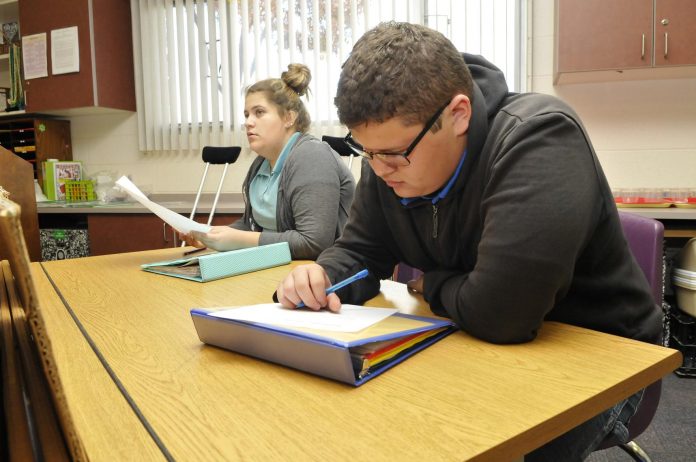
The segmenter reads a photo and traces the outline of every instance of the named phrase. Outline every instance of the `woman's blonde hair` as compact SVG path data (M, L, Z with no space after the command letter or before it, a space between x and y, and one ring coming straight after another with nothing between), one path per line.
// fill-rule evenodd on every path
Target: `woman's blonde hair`
M290 111L294 111L297 115L295 123L295 130L302 133L306 133L311 123L311 119L300 97L308 94L311 75L309 68L303 64L293 63L288 66L288 70L282 73L280 78L265 79L255 83L247 88L246 92L246 96L252 93L263 92L269 101L276 106L281 117Z

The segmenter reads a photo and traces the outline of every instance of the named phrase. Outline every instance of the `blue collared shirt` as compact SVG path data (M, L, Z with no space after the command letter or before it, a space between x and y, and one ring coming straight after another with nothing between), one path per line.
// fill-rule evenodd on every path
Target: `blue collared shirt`
M460 173L462 166L467 155L467 150L465 149L461 156L460 160L455 171L444 187L437 191L434 195L406 198L402 198L401 201L402 205L407 206L418 200L429 200L434 205L446 196L451 189Z

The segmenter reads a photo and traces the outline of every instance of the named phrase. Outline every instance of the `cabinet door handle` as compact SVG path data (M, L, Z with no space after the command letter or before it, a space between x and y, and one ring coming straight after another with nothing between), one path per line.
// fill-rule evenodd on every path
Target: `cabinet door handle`
M166 229L167 225L166 223L163 223L163 239L165 243L168 243L169 241L167 234L167 233Z
M666 31L664 34L664 57L667 58L668 54L668 34Z
M643 33L642 36L642 44L641 59L644 60L645 56L645 33Z

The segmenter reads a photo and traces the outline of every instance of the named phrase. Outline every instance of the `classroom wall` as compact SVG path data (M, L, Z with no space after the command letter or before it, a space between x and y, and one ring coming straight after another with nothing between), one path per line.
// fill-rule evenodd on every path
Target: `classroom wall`
M73 158L82 161L88 174L104 171L113 172L113 175L130 175L132 180L142 189L157 193L196 193L204 168L200 152L163 152L143 153L138 150L138 130L136 113L122 113L71 117L71 130L73 145ZM241 185L249 165L255 156L246 148L237 161L229 169L223 188L223 192L241 192ZM206 191L215 191L222 168L211 168L205 188Z
M553 86L554 0L528 1L530 15L528 81L528 90L557 95L574 107L586 126L612 188L647 187L651 188L696 187L696 79L651 80L563 85ZM162 193L196 192L203 168L199 153L139 153L138 148L137 117L133 114L72 116L73 158L83 161L88 172L107 170L131 175L136 184L145 185L153 192ZM245 151L230 172L225 184L225 191L239 192L247 168L254 156ZM354 162L353 169L357 175L359 162Z
M130 175L132 180L142 189L157 193L196 193L204 170L200 151L190 152L159 152L143 153L138 150L137 114L124 112L117 114L108 114L71 117L71 132L73 144L73 159L82 161L88 174L105 171L112 172L116 175ZM247 148L243 148L239 158L228 170L222 192L241 192L241 186L250 164L256 156ZM216 191L222 167L211 167L204 190L210 192ZM355 176L359 177L359 159L355 159L352 164L352 170Z
M530 90L543 93L555 94L570 104L580 116L589 134L612 189L643 187L653 188L696 187L696 78L682 79L650 80L576 84L553 86L554 42L554 0L530 0L532 28L531 37Z

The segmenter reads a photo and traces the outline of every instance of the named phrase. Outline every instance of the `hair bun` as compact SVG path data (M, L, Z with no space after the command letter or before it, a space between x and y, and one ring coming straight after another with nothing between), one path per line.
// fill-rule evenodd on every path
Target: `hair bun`
M300 96L306 95L311 79L311 73L309 69L306 65L297 63L292 63L288 65L288 70L281 74L281 80L292 90Z

